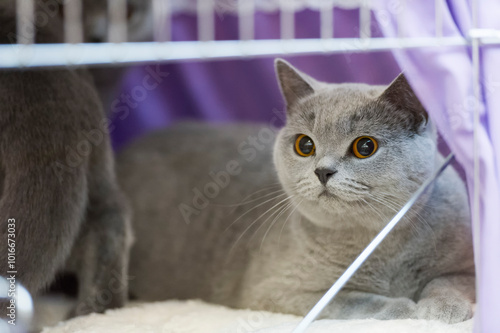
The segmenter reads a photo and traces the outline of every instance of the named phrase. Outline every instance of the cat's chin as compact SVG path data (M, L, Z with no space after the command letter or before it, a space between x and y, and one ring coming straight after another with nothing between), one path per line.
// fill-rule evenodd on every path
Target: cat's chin
M318 198L314 199L309 198L302 201L298 208L299 213L312 223L317 226L332 229L339 227L339 222L344 222L345 218L352 215L352 207L347 202L343 201L337 195L330 192L323 194L322 192Z
M338 206L343 207L347 204L351 205L355 202L361 201L359 197L355 197L347 195L342 193L337 193L340 192L326 188L321 190L317 196L317 200L322 203L329 205L333 205L334 208Z
M336 200L340 200L340 198L336 195L332 193L326 189L319 194L318 198L323 198Z

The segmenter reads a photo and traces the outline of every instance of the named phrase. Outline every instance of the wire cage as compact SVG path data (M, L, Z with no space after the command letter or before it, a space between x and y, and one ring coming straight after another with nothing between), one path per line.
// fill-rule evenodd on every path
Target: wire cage
M250 0L234 0L230 1L212 0L185 1L184 5L196 13L198 26L198 38L194 41L172 41L172 17L180 2L172 0L150 0L151 41L134 41L127 36L127 0L107 0L108 20L105 42L97 43L86 42L84 35L84 21L82 13L82 0L64 0L64 44L35 44L35 33L37 26L34 7L35 0L17 0L16 12L18 37L17 44L0 45L0 68L13 68L131 64L145 62L170 62L192 60L238 59L283 55L350 53L427 47L442 48L467 45L472 47L475 75L475 86L479 88L479 46L498 43L500 35L497 31L481 29L470 29L467 38L446 35L443 31L442 9L445 0L435 0L435 37L407 37L405 30L406 0L398 1L399 6L395 9L397 20L397 38L372 37L371 28L376 23L373 13L376 7L371 0L346 1L336 0L295 1L285 0L268 1ZM294 332L303 332L397 223L425 189L451 161L451 155L442 167L415 195L403 208L305 318ZM333 10L338 7L359 9L359 36L355 38L335 38ZM280 22L280 39L256 39L254 33L255 26L254 14L263 8L279 12ZM295 22L295 13L306 7L318 12L320 38L296 39ZM238 17L238 40L215 40L215 15L219 10ZM478 221L479 187L474 189L473 207L474 221ZM474 223L475 237L479 236L478 225ZM479 173L475 172L475 184L479 184ZM475 125L480 121L476 112ZM477 237L473 242L478 245ZM476 89L477 97L480 90Z
M143 42L134 42L127 37L127 0L107 0L108 8L108 24L107 35L104 43L86 43L84 37L84 26L81 0L64 1L64 44L35 44L35 32L39 21L35 17L34 0L17 1L17 19L18 43L14 45L0 45L0 68L119 64L158 61L229 59L282 55L298 55L328 53L359 52L389 50L397 48L407 48L466 45L470 42L462 38L448 37L443 34L440 10L442 0L436 0L435 22L436 37L411 38L405 37L404 24L405 11L404 6L406 0L401 1L398 9L398 38L380 38L371 36L371 27L375 22L371 13L372 7L370 0L348 1L319 0L304 2L282 0L275 2L275 6L266 9L280 11L281 39L256 40L254 34L254 14L258 8L259 0L234 0L230 1L206 0L191 1L191 10L196 12L198 22L198 41L172 41L172 15L178 1L166 0L151 0L152 33L155 41ZM359 38L334 38L333 19L333 10L338 6L345 8L359 8ZM294 24L295 12L305 7L320 12L320 38L308 39L297 39ZM239 40L220 41L215 40L214 15L219 12L237 14L239 22Z

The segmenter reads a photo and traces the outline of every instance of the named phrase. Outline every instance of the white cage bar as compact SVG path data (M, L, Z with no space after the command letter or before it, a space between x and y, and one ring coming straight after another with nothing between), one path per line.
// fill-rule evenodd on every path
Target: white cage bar
M73 0L71 1L66 1L63 8L65 20L64 21L64 37L65 43L74 44L81 43L84 41L83 22L82 4L81 0Z
M365 39L370 38L371 34L371 11L370 7L369 0L363 0L362 5L359 10L360 19L360 28L359 30L360 38Z
M172 37L171 14L171 5L169 0L153 0L152 8L153 12L154 28L154 39L159 42L167 42L171 41Z
M295 12L292 6L292 2L288 0L280 0L280 22L281 38L285 40L292 40L295 36Z
M214 0L197 0L198 22L198 40L202 42L211 41L215 40L215 35L214 4ZM201 50L200 58L203 58L203 51Z
M332 39L334 36L334 14L333 12L334 8L334 4L333 0L327 0L322 2L322 6L320 11L321 33L321 39Z
M255 26L254 18L255 8L255 4L254 0L238 0L239 30L239 36L240 40L250 40L254 39L255 31L254 32Z
M246 57L266 57L286 54L293 55L319 54L372 51L379 51L403 48L438 47L468 45L468 40L458 37L448 37L443 39L427 38L369 38L362 41L356 38L328 39L251 40L245 41L218 41L207 44L198 42L160 42L116 43L54 44L13 45L0 45L0 68L39 67L46 67L87 65L120 64L165 61L235 59ZM500 39L490 38L488 43L498 43Z
M108 34L108 41L112 43L122 43L127 41L127 0L108 0L108 15L109 19Z
M35 40L35 15L34 0L23 0L16 2L16 25L18 40L17 39L18 44L22 44L26 45L33 44Z

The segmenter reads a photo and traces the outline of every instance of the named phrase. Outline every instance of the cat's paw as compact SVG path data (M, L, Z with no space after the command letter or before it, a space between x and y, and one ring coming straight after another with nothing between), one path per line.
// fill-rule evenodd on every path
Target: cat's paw
M417 315L418 319L437 320L452 324L464 321L470 319L473 314L473 306L468 300L455 297L449 297L442 296L438 297L421 299L417 304Z
M373 318L383 320L402 319L416 319L416 312L417 306L415 302L409 299L405 298L396 298L392 299L381 307L378 313Z

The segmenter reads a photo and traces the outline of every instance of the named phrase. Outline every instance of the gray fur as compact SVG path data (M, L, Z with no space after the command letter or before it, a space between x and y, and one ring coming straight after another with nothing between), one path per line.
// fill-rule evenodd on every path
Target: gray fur
M131 243L131 237L127 207L123 196L117 185L113 158L108 135L106 118L90 75L84 69L72 70L23 70L0 70L0 223L1 227L0 244L0 269L3 276L7 271L7 221L13 217L16 221L16 281L21 283L34 294L44 290L54 279L58 272L70 270L78 274L80 290L78 304L74 314L83 314L123 305L127 295L128 250ZM14 1L2 3L0 7L0 44L15 42ZM59 16L52 16L47 24L39 26L36 38L38 43L61 42L62 25Z
M145 300L200 298L229 306L304 315L443 160L436 149L436 130L402 74L388 87L353 84L329 84L319 82L301 73L282 60L277 62L277 72L287 104L287 122L274 139L268 140L272 131L265 126L221 125L186 125L156 133L135 143L120 156L118 162L119 179L133 206L136 241L131 254L131 292L134 297ZM419 200L401 223L354 276L322 316L329 318L419 318L458 322L471 317L474 298L474 267L466 190L457 173L449 167L429 191ZM365 134L378 138L379 150L370 158L358 159L351 152L352 141ZM316 144L316 154L307 158L296 155L293 146L298 133L310 136ZM198 190L213 187L213 173L222 172L227 176L227 183L219 180L219 191L208 192L213 198L200 199ZM314 172L319 167L336 169L337 173L323 186ZM236 161L241 168L240 173L228 177L228 161Z

